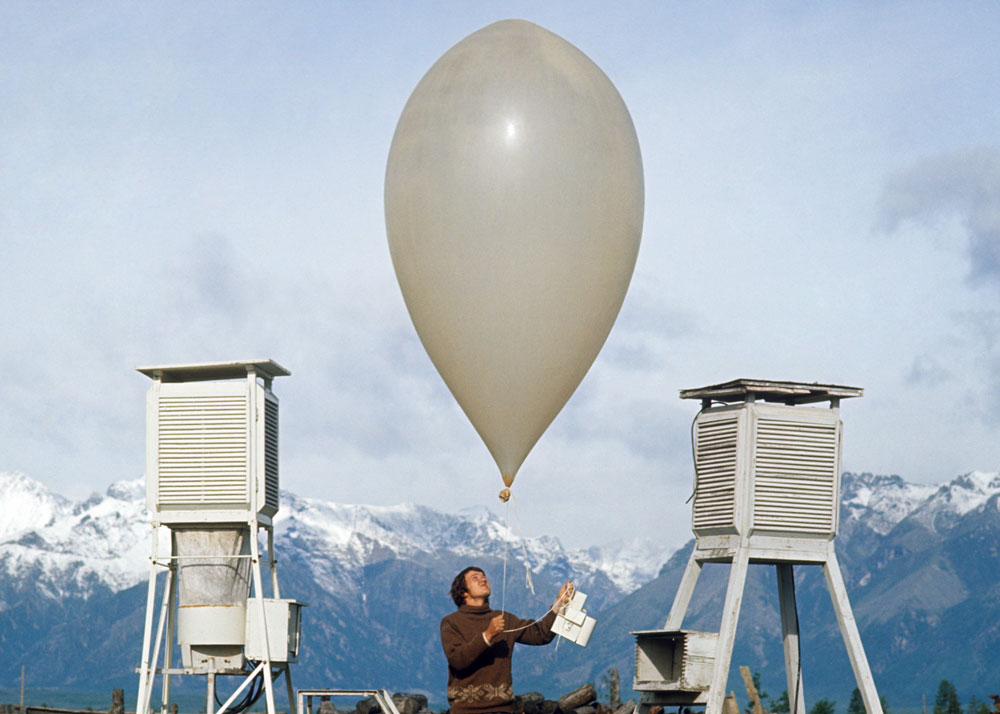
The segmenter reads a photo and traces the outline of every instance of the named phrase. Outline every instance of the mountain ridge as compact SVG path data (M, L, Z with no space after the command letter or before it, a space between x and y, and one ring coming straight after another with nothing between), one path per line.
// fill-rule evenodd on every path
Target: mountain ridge
M610 667L617 666L627 691L633 644L629 631L662 627L692 543L676 550L639 541L568 551L551 535L526 539L523 551L502 520L483 507L448 515L422 505L369 506L340 504L282 492L282 505L274 524L283 596L307 601L302 656L295 668L297 685L386 687L400 691L422 691L439 704L443 697L444 662L436 636L437 620L451 608L446 589L454 573L472 561L487 569L497 591L507 550L506 607L525 616L542 615L561 581L574 576L599 624L588 647L527 648L514 661L519 690L559 695L587 680L597 684ZM877 684L891 699L918 702L917 681L951 679L963 692L971 688L982 698L988 682L1000 682L1000 669L992 655L1000 638L1000 510L1000 474L975 471L936 485L910 484L897 475L843 474L837 555ZM0 473L0 641L7 656L0 664L0 685L14 686L21 662L42 659L47 663L44 685L72 686L82 683L134 687L147 589L150 527L141 480L113 483L104 493L74 504L21 474ZM844 699L854 684L824 583L816 568L796 567L807 697ZM759 670L772 694L782 691L784 678L774 577L770 569L753 566L748 580L733 662ZM728 566L708 565L700 580L685 627L717 629ZM523 588L525 550L538 596ZM105 664L99 676L84 665L81 652ZM942 646L956 653L937 656Z

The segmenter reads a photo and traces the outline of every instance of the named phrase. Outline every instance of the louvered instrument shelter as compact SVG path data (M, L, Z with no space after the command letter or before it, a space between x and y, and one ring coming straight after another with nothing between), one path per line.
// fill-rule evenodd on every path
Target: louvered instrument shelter
M147 506L161 524L229 521L246 522L250 513L268 524L278 509L278 400L271 390L272 378L290 373L271 360L138 368L154 380L147 397Z
M742 379L720 385L681 391L681 398L702 400L703 406L695 420L693 438L695 485L692 525L696 536L739 534L805 535L832 537L837 531L839 488L841 423L838 408L840 399L861 396L861 388ZM821 399L831 401L831 409L801 406Z
M883 714L834 551L839 512L841 432L840 400L863 395L860 388L828 384L742 379L681 392L681 398L701 400L701 408L691 425L695 480L692 525L696 541L663 630L636 631L636 671L633 687L641 693L637 714L647 714L653 705L705 706L707 714L722 712L745 581L749 564L770 564L776 566L789 698L792 714L806 714L800 667L798 619L796 613L793 565L822 565L848 655L868 714ZM704 563L730 563L729 579L719 633L706 633L680 629Z
M279 509L278 399L271 390L273 378L291 374L270 359L143 367L137 370L153 380L147 395L147 448L146 495L152 523L150 570L136 713L150 714L154 680L160 676L161 712L168 711L171 677L198 675L207 678L206 712L216 712L215 683L218 676L234 676L244 680L218 711L226 712L242 690L260 678L268 714L276 714L272 681L284 673L291 714L296 714L289 665L298 660L302 603L281 597L274 554L273 518ZM156 603L157 571L166 570L159 607ZM169 535L169 554L159 552L161 535ZM267 598L261 562L266 561L270 576ZM267 555L262 554L259 539L266 533ZM174 638L180 649L180 663L174 662ZM154 631L155 613L160 615Z

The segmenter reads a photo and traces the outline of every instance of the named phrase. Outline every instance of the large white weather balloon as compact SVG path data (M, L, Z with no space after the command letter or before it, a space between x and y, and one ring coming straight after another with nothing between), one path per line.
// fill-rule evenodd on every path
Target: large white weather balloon
M432 66L413 91L399 119L388 158L385 185L385 214L390 251L398 281L415 328L434 365L493 455L508 487L526 456L580 383L608 336L629 285L640 242L645 197L640 151L629 112L612 83L588 57L563 39L527 21L509 20L486 26L455 45Z

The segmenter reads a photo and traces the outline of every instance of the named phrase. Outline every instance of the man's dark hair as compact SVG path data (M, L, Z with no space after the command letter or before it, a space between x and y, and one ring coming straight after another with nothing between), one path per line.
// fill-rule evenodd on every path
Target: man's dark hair
M454 579L451 586L450 594L457 607L461 607L465 602L465 596L467 592L465 577L470 572L479 572L485 575L485 571L476 566L469 566L462 570Z

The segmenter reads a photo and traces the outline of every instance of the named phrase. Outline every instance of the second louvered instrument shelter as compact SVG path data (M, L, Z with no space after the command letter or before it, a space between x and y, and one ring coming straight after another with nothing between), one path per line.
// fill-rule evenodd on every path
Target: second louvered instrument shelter
M838 517L841 426L838 407L840 398L860 396L862 390L852 387L743 379L699 389L681 391L682 398L702 399L703 407L694 421L693 438L695 477L692 527L697 536L762 534L831 537L837 533ZM831 401L831 408L803 406L820 400Z
M244 688L261 675L267 714L276 714L272 682L279 672L285 674L291 714L295 714L289 665L297 660L302 603L281 598L275 561L273 519L279 508L278 453L278 401L271 389L273 379L290 373L271 359L142 367L138 370L153 380L147 396L147 502L151 518L151 557L136 713L150 714L155 678L161 677L162 712L168 709L171 676L204 675L207 679L207 712L216 711L215 686L217 676L235 676L244 680L218 711L226 711ZM160 605L156 604L156 575L161 568L166 568ZM269 597L265 597L262 560L270 567ZM180 648L180 666L174 666L174 637ZM260 535L267 536L267 556L261 553ZM169 536L169 546L160 551L159 544L162 536ZM159 612L159 623L153 628L154 613Z
M635 631L637 651L634 687L641 695L636 714L649 714L654 706L705 706L706 714L722 714L739 614L749 565L773 565L776 569L790 711L794 714L806 714L799 653L799 632L793 568L798 565L822 565L838 622L867 714L883 714L836 557L834 543L838 525L841 439L840 400L863 395L860 388L829 384L741 379L681 392L681 398L702 401L691 428L696 482L691 522L696 539L663 630ZM714 635L714 650L706 634L682 628L701 571L705 563L729 563L729 577L719 632ZM677 643L699 644L700 657L683 657Z
M147 504L155 519L164 524L246 522L249 517L267 525L279 507L278 450L278 400L271 390L273 377L288 375L288 371L270 359L139 368L154 380L147 397Z

